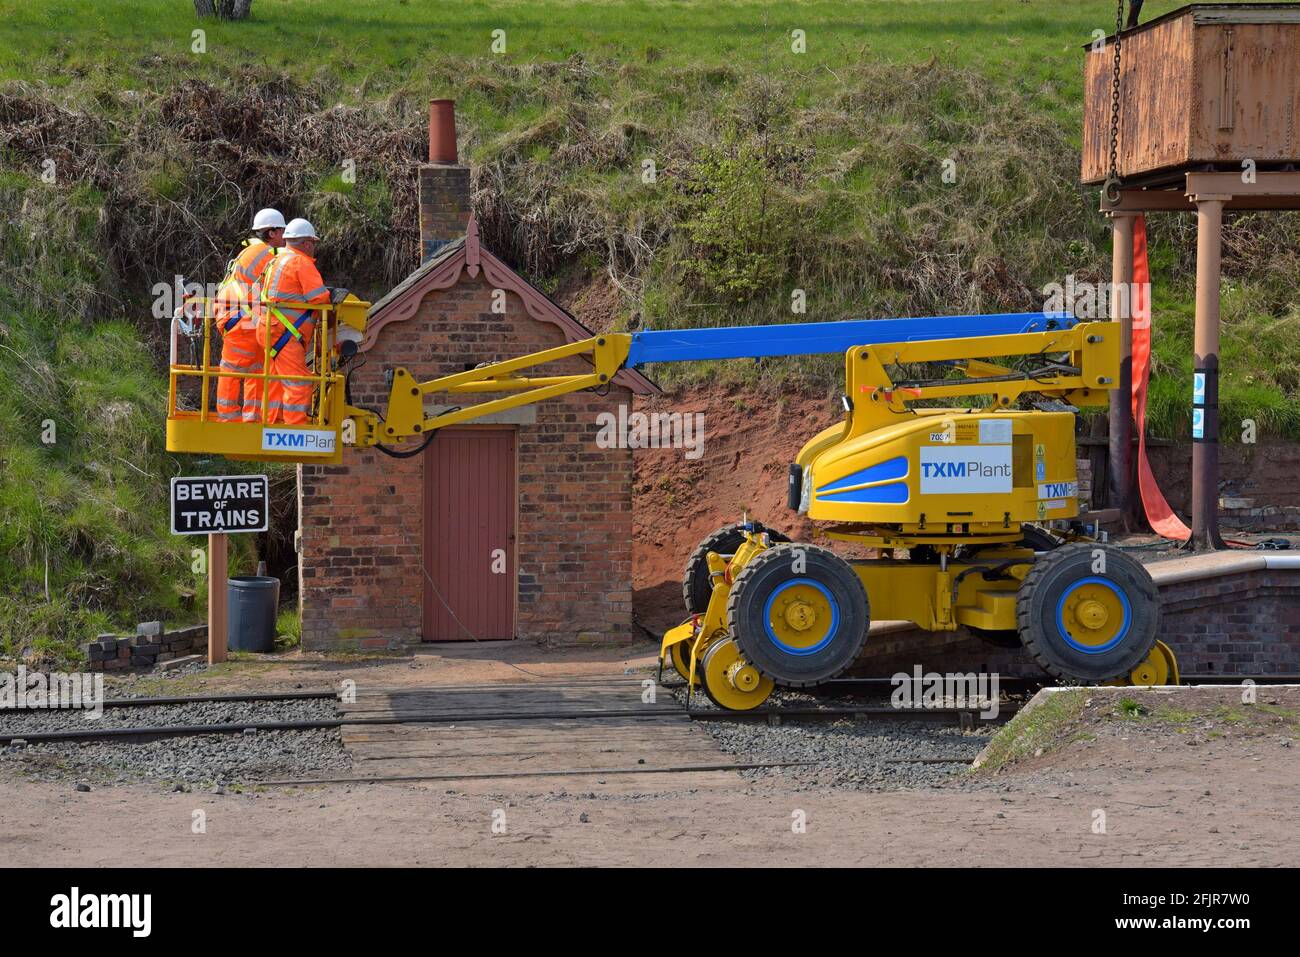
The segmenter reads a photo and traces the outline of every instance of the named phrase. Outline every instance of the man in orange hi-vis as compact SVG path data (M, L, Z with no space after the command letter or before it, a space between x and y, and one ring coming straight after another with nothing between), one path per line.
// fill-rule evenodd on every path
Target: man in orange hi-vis
M262 274L283 242L285 220L277 209L262 209L255 215L252 228L253 237L245 241L243 248L232 262L216 295L213 313L215 325L222 338L220 366L222 371L250 375L260 374L263 369L263 351L257 344L252 293L254 283ZM258 421L261 413L261 379L222 375L217 382L216 414L219 421Z
M284 233L286 248L275 259L262 283L256 330L259 347L265 349L269 339L271 356L270 371L273 375L308 375L307 358L311 351L314 329L323 316L323 309L304 307L341 302L347 295L347 289L327 289L315 263L315 252L319 239L312 224L303 218L289 221ZM269 422L304 424L309 421L313 388L310 382L269 380L267 391L267 417Z

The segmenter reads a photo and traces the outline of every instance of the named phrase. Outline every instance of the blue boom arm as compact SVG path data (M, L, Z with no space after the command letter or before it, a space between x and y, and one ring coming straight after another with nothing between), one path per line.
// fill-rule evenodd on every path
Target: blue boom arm
M391 437L398 440L587 388L599 388L609 383L621 368L651 363L845 353L852 347L966 338L990 338L1070 328L1077 324L1071 315L1031 313L821 322L603 334L520 357L483 365L419 384L404 367L392 370L388 406L382 419L374 412L349 406L344 411L360 423L357 444L371 446ZM436 392L515 392L509 396L455 408L427 417L423 397ZM579 355L587 356L594 369L581 374L530 376L520 372Z
M1040 313L1024 313L795 323L770 325L635 332L625 365L633 367L648 363L824 354L842 354L852 347L885 343L1012 335L1074 326L1073 315Z

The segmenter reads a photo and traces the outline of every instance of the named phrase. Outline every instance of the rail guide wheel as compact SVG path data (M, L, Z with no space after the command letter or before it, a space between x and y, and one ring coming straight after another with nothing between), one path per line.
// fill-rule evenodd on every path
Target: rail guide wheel
M1111 546L1094 543L1078 543L1063 546L1043 555L1025 578L1017 596L1017 612L1021 641L1040 666L1055 678L1074 681L1103 682L1130 675L1153 656L1160 617L1157 589L1145 567L1131 556Z
M742 654L738 644L729 638L713 643L705 653L702 668L703 687L710 700L720 708L739 711L750 710L759 706L765 702L775 687L772 679L762 675Z
M690 658L692 646L695 642L694 638L683 641L677 642L670 646L669 655L673 668L683 681L690 681ZM700 677L700 662L696 661L695 686L699 687Z
M1180 683L1180 674L1175 655L1170 647L1162 641L1157 640L1149 656L1145 659L1123 680L1112 682L1112 684L1145 687L1176 685Z

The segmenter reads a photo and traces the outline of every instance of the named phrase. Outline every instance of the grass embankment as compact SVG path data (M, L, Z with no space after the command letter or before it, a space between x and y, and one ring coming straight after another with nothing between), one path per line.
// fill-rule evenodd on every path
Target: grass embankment
M416 265L415 165L424 149L427 98L454 95L485 242L549 291L616 289L602 324L624 329L1036 309L1046 283L1109 278L1108 232L1077 180L1083 42L1114 19L1108 4L1039 2L603 3L470 2L451 6L395 0L256 0L249 23L198 22L184 0L23 3L0 0L0 130L7 220L0 317L11 351L0 350L10 405L39 398L3 440L21 469L5 468L0 502L29 499L30 477L123 500L96 510L136 568L154 568L124 602L101 590L103 614L129 620L138 601L194 578L158 526L165 501L160 324L149 317L155 285L179 275L214 280L256 207L274 204L312 219L327 237L320 261L327 278L375 297ZM1265 434L1300 437L1297 356L1300 226L1293 214L1235 218L1225 236L1224 422L1253 416ZM1156 297L1151 430L1174 439L1187 437L1194 238L1190 221L1165 217L1150 224ZM77 553L75 532L58 528L45 539L20 534L0 552L0 580L23 583L14 600L35 619L44 605L43 551L74 580L82 563L116 581L113 563ZM837 388L842 362L827 360L652 369L662 383L726 376L759 387ZM86 363L108 381L102 394L129 410L117 424L103 423L95 387L71 389ZM64 420L80 444L52 453L39 444L31 422ZM70 611L51 614L64 641L88 626ZM28 384L26 364L48 362L56 388ZM123 359L133 329L149 347ZM793 30L802 30L807 52L792 52ZM1151 17L1176 4L1148 4ZM807 312L791 311L799 289Z
M1260 701L1247 697L1245 686L1216 688L1201 687L1180 690L1173 696L1140 688L1082 688L1040 692L1033 706L1021 710L994 737L984 751L977 773L991 772L1024 760L1049 755L1077 742L1103 742L1136 734L1166 735L1170 733L1193 736L1196 744L1225 738L1266 736L1290 743L1300 732L1300 712L1277 702L1290 699L1283 690L1264 687L1250 689Z
M1067 740L1067 733L1077 722L1088 701L1086 689L1071 690L1052 691L1031 707L1025 707L1000 729L985 749L979 767L979 771L992 771L1019 760L1033 756L1040 756L1058 747Z

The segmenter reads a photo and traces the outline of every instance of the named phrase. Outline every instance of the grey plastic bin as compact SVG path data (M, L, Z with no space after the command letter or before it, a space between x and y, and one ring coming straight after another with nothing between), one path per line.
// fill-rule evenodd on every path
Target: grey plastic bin
M270 652L274 650L280 583L278 578L264 576L238 576L228 579L228 647L230 651Z

